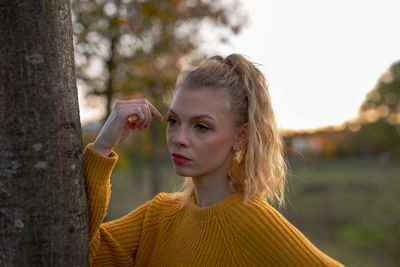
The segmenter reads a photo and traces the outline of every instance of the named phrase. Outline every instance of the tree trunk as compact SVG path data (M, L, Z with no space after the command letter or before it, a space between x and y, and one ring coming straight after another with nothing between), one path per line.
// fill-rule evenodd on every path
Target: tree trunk
M106 63L106 68L109 75L106 87L105 93L104 93L106 97L106 113L103 119L102 124L104 125L112 111L112 103L114 92L113 86L114 80L113 78L116 66L114 62L114 57L116 52L116 48L117 38L115 38L115 37L111 39L110 52L110 57L108 61Z
M4 0L0 5L0 239L0 266L88 266L88 224L87 203L83 173L81 129L75 76L70 5L69 0Z

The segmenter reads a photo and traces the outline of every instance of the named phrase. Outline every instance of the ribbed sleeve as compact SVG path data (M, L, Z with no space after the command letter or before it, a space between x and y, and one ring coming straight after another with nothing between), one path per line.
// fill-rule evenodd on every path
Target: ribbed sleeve
M89 249L95 249L92 262L92 266L134 266L135 264L136 253L139 245L143 228L143 221L148 211L149 206L151 205L151 201L149 201L127 215L120 219L105 223L100 226L98 234L95 240L96 243Z
M113 151L108 158L96 152L91 148L94 143L90 143L86 147L83 154L86 185L89 209L89 234L90 258L92 258L99 246L99 227L105 217L108 206L108 203L110 195L110 177L113 169L117 161L118 157Z
M328 256L318 249L295 227L291 224L278 212L265 201L252 199L245 205L238 206L227 215L232 229L231 233L236 235L234 239L232 236L232 242L237 243L238 246L244 246L244 253L248 263L252 262L255 266L344 266Z
M101 224L106 214L110 195L110 177L113 169L118 159L117 155L113 150L107 158L91 149L92 143L89 143L86 147L83 153L89 210L89 249L91 266L134 266L135 258L142 231L143 221L151 204L151 200L122 218L107 223Z

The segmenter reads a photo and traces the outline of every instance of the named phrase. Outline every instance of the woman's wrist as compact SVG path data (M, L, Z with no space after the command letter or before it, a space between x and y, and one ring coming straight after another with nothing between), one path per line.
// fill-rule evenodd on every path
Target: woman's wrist
M108 157L110 155L111 151L112 150L108 149L102 147L98 144L95 141L91 147L94 151L106 157Z

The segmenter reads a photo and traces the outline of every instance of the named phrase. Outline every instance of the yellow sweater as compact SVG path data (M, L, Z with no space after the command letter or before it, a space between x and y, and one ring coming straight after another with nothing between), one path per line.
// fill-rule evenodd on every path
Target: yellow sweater
M180 194L173 200L172 194L161 193L124 217L117 220L102 224L108 205L110 193L110 176L118 157L114 151L107 158L93 151L90 143L84 150L84 162L90 215L89 232L90 261L92 266L254 266L343 266L319 250L297 229L265 201L258 199L253 199L244 204L241 193L236 193L225 199L213 205L206 207L200 207L195 204L195 196L191 195L191 202L179 211L179 207L184 195Z

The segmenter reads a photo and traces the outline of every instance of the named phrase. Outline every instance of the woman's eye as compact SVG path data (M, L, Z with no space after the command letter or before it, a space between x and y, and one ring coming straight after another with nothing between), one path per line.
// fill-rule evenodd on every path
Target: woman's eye
M198 129L202 132L204 132L208 130L209 128L201 124L197 124L196 127Z
M168 124L172 126L173 125L177 122L176 120L172 118L168 118Z

